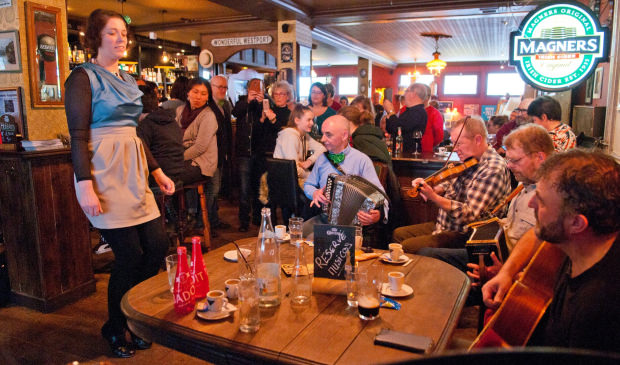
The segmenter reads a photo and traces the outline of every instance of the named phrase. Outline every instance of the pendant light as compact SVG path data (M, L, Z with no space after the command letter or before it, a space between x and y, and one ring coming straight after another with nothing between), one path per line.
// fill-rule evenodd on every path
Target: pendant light
M170 59L168 54L165 49L165 31L164 14L167 13L167 10L163 9L161 10L162 16L162 27L163 31L162 42L163 49L162 56L162 61L165 65L166 64L168 63Z
M434 59L427 63L426 65L429 70L434 76L438 76L441 72L447 65L447 63L439 58L440 54L438 51L438 40L441 38L449 38L453 37L450 35L439 33L433 32L428 33L422 33L421 35L425 37L435 38L435 52L433 53Z

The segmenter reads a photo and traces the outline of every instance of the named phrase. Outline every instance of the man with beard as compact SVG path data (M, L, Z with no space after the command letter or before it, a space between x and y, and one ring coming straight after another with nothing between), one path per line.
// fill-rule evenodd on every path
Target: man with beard
M506 152L503 146L503 140L504 136L508 135L511 131L522 125L533 122L528 115L527 110L533 99L529 98L524 98L520 103L517 108L515 108L511 114L509 122L504 124L496 133L496 138L495 142L493 146L499 154L503 156Z
M581 348L616 352L620 343L620 283L617 279L620 275L620 246L618 233L620 228L620 165L611 157L599 152L589 152L581 150L571 150L564 153L555 154L548 158L539 170L535 197L530 201L530 205L535 211L536 225L533 231L538 241L547 241L565 253L567 257L560 270L559 280L555 287L552 302L527 345ZM511 256L500 272L483 287L483 296L486 305L495 308L501 302L515 275L530 259L523 260L524 255ZM525 242L525 246L538 246L530 243ZM523 243L521 239L517 247Z

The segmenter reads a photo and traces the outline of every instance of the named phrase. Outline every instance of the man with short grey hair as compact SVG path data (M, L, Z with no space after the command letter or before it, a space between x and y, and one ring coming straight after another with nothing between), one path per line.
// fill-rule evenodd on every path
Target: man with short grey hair
M394 137L397 135L399 126L401 129L403 140L403 148L404 152L415 152L416 146L414 139L414 134L417 130L423 133L426 129L427 119L427 114L425 110L424 104L427 94L426 85L415 82L406 89L404 97L404 103L406 110L398 116L396 116L394 107L391 101L384 99L384 107L388 117L386 124L386 130ZM422 146L417 146L418 149Z

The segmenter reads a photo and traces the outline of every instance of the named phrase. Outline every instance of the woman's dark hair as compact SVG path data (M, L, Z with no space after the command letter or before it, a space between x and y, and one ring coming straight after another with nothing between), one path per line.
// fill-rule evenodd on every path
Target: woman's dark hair
M361 105L364 111L368 111L369 113L374 114L374 109L370 99L367 97L362 95L358 95L360 96L357 96L352 100L350 104L351 106L355 106L359 103Z
M97 57L98 50L101 45L101 31L104 29L110 18L118 18L122 20L125 25L125 27L129 32L129 26L121 14L112 10L96 9L89 15L85 37L86 47L90 50L93 58ZM128 43L125 48L128 49Z
M503 125L509 121L509 119L507 116L503 115L495 115L490 117L490 122L499 127L503 126Z
M150 113L154 111L158 108L158 104L157 95L155 91L151 86L147 85L139 85L138 87L143 93L141 99L143 106L143 113Z
M327 106L327 91L324 84L323 84L319 82L316 82L311 85L309 95L309 106L313 106L311 95L312 93L312 89L315 87L319 88L322 93L323 93L323 97L322 106Z
M189 80L186 76L179 76L175 81L172 86L170 94L170 97L184 101L187 101L188 84Z
M560 103L551 97L546 95L539 97L532 101L528 108L527 113L529 116L541 118L544 113L546 115L548 120L560 121L562 117L561 111L561 107Z
M193 78L189 80L187 87L186 96L191 90L194 86L200 85L204 85L207 89L208 93L207 104L209 105L213 103L212 89L210 84L206 79L202 78L198 77L200 78Z
M311 113L311 109L307 106L304 106L304 105L300 103L296 103L295 106L291 112L288 122L286 126L287 127L296 128L295 119L296 118L302 118L305 113L305 112L310 111Z

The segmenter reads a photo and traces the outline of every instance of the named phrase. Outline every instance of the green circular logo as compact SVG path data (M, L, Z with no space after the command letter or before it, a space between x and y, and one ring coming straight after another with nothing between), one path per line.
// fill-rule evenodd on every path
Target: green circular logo
M529 13L520 25L519 30L511 34L510 63L516 66L524 81L539 89L549 91L559 91L569 89L585 80L594 69L600 60L607 58L607 28L601 28L598 18L592 14L588 8L578 3L552 3L541 7Z

